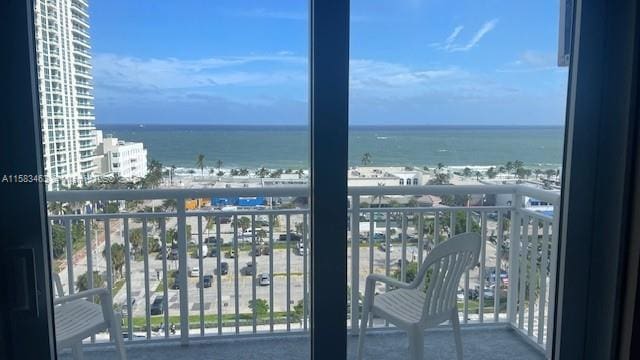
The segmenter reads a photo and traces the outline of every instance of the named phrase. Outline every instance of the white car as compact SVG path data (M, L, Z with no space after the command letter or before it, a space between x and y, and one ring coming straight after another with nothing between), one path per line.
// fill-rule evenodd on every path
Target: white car
M270 274L268 273L260 273L258 277L259 285L262 286L269 286L270 284Z
M192 277L199 277L199 268L197 267L193 267L193 268L189 270L189 276Z

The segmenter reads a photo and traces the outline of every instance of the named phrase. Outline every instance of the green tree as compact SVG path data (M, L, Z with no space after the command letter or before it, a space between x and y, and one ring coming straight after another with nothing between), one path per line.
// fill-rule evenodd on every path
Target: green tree
M196 167L198 167L201 171L202 176L204 177L204 173L205 161L204 163L205 155L203 154L199 154L197 157L196 163Z
M255 300L250 300L248 303L249 308L253 310L255 310L256 314L257 317L261 317L266 315L269 311L269 305L267 301L259 298L254 301Z
M405 276L405 282L409 283L413 281L416 277L418 273L418 263L416 262L407 262L405 266L406 275ZM393 277L397 279L397 280L401 280L401 268L398 269L393 272Z
M486 174L489 179L494 179L497 175L495 168L496 167L491 167L487 170Z
M263 178L268 176L270 172L268 169L263 166L254 173L258 176L258 177Z
M296 171L296 175L297 174L299 179L303 178L305 174L304 169L299 169Z
M125 256L124 245L117 243L111 244L111 259L113 272L117 275L119 274L121 278L123 274L122 269L125 262ZM106 249L101 253L106 260L107 254Z
M77 277L76 282L76 286L79 291L84 291L89 289L88 276L86 272ZM93 271L93 288L105 287L105 280L98 271Z
M482 173L480 171L476 171L475 174L476 180L479 181L482 176Z
M134 229L130 232L129 240L132 248L133 249L135 253L136 252L142 248L143 242L142 229L138 228Z
M472 173L472 171L469 167L465 167L462 174L463 174L464 177L470 177Z
M371 164L372 160L372 156L369 152L365 152L362 157L361 160L361 162L363 166L367 166Z
M216 161L216 169L217 167L218 171L220 171L223 165L223 161L219 159L217 160Z
M251 227L251 222L250 218L244 216L237 218L231 224L241 229L243 233L249 228Z

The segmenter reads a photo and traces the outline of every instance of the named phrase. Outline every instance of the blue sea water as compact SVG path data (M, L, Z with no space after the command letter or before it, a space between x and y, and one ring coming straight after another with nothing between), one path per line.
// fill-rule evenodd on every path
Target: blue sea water
M371 165L384 166L434 166L440 162L448 166L480 166L501 165L509 161L520 160L530 167L556 168L561 166L562 158L564 129L560 127L437 126L363 126L350 128L349 145L349 165L360 165L363 153L371 153ZM309 163L309 128L299 126L238 126L216 125L97 125L103 132L125 140L143 142L148 151L148 158L158 160L166 166L174 165L180 168L194 168L198 154L204 154L207 167L214 167L217 160L223 160L223 168L258 168L262 166L269 168L307 168Z

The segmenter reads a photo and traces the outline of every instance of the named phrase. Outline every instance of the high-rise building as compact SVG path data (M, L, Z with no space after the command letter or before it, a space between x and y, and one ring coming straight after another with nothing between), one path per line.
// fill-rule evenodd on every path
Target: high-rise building
M97 169L96 138L90 45L88 4L86 0L35 0L35 20L37 52L38 78L45 173L49 179L48 190L56 189L73 184L79 185L91 179Z

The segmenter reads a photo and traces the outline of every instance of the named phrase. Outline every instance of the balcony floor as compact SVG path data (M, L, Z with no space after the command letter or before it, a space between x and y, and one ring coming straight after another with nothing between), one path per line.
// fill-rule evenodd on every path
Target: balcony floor
M183 347L175 340L147 342L128 345L127 350L128 358L137 360L188 359L217 359L296 360L309 358L308 335L285 334L281 336L268 335L194 339L189 346ZM461 328L465 359L490 359L494 360L505 359L544 359L542 351L534 347L508 326L469 326ZM408 341L404 332L390 330L388 331L374 331L369 334L365 343L365 360L383 360L406 359L408 355ZM425 332L425 358L442 360L447 359L455 359L454 341L451 329L443 328ZM94 346L84 351L85 360L115 359L115 354L111 346ZM348 336L348 359L355 359L356 336ZM71 359L69 351L63 351L59 359L64 360Z

